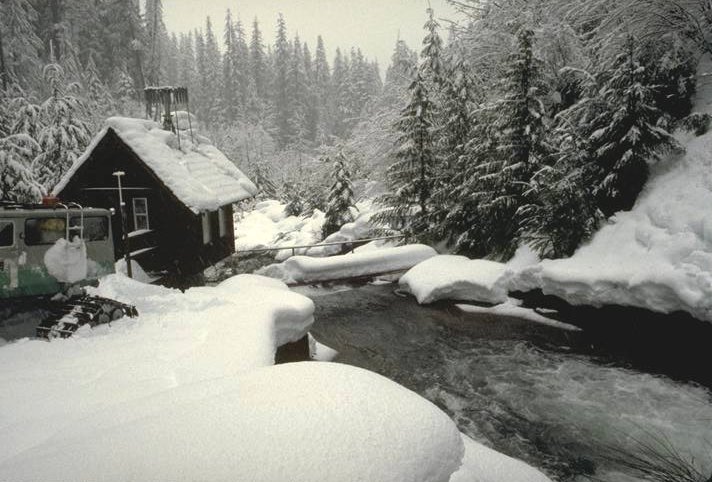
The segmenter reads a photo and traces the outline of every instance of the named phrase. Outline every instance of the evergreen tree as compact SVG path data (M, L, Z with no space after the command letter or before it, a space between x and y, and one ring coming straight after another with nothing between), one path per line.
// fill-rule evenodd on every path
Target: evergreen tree
M258 19L254 19L252 33L250 43L250 68L252 80L257 96L263 101L267 101L267 92L266 87L268 84L267 77L266 54L261 32L259 26Z
M458 248L466 253L481 256L493 255L498 257L507 258L512 255L518 246L522 223L522 209L532 202L529 184L533 175L543 163L546 155L545 132L543 121L544 110L539 59L534 56L533 47L534 34L530 28L522 27L517 35L517 48L508 58L501 86L501 97L490 106L484 118L479 120L480 126L479 134L468 147L468 162L471 174L459 193L466 199L467 208L462 209L465 219L460 219L458 225L470 227L458 238Z
M41 67L39 54L42 44L36 33L33 25L37 20L37 14L31 3L27 0L6 0L0 4L0 35L2 39L2 49L4 66L0 74L4 80L3 90L6 90L10 80L21 82L26 84L34 81Z
M347 161L342 151L334 162L333 183L329 191L325 216L325 220L322 232L324 238L337 231L344 225L354 220L351 208L355 206L350 174L347 165Z
M90 128L84 120L86 109L81 100L67 93L62 68L56 64L48 64L44 69L44 76L52 91L52 95L41 105L42 127L38 134L38 143L42 152L33 160L33 169L36 179L44 188L45 192L50 192L63 175L73 164L89 143L90 139Z
M275 112L275 139L279 148L284 148L293 139L291 119L293 118L292 106L294 105L289 98L289 70L291 57L290 46L287 37L286 23L281 13L278 18L277 36L275 43L274 59L273 96L273 100Z
M200 71L203 94L203 113L202 118L209 124L213 124L219 121L222 116L221 94L223 90L221 86L223 73L221 63L221 54L219 50L216 38L213 32L211 18L206 18L206 28L204 40L202 73Z
M237 47L237 36L230 9L228 9L226 14L224 36L223 75L223 80L222 84L223 90L221 98L224 104L224 114L225 120L231 123L236 121L238 112L240 108L240 101L238 88Z
M331 94L331 77L324 44L322 37L318 35L314 63L314 71L313 94L316 102L317 118L317 127L316 140L318 139L319 143L324 143L328 138L331 132L331 118L329 109Z
M398 133L397 150L395 154L395 161L388 170L388 184L391 192L383 197L382 202L388 207L376 218L395 228L402 229L405 233L419 235L423 234L427 228L426 218L433 190L433 174L435 161L432 131L432 117L433 105L430 100L426 82L421 72L417 71L410 87L410 100L396 124Z
M153 86L159 86L164 75L164 61L163 54L166 47L167 39L167 35L163 19L163 13L162 0L146 0L147 48L146 81Z
M648 176L648 162L659 160L661 151L679 146L672 136L657 124L663 115L652 103L654 88L645 82L645 68L638 62L635 39L630 35L626 40L624 50L609 63L604 65L602 76L606 79L600 95L606 106L605 110L593 120L594 131L591 135L592 156L596 167L594 177L594 192L600 209L607 217L620 210L628 210L632 207Z

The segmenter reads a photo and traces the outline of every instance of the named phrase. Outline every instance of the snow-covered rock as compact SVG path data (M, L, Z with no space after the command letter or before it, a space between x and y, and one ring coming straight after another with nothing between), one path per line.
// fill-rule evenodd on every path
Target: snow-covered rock
M361 200L353 210L354 221L346 224L338 231L323 239L322 230L326 215L321 211L316 209L310 217L286 216L285 205L273 199L256 204L253 210L246 213L235 222L235 239L237 251L294 246L306 246L315 244L348 242L370 237L374 227L370 220L377 209L371 200ZM324 257L338 254L343 250L341 245L296 249L295 254L316 257ZM279 250L274 257L281 262L293 255L291 250ZM381 244L374 247L385 246Z
M460 469L451 477L450 482L552 482L549 478L539 471L523 462L495 451L481 444L462 434L465 450L465 454Z
M314 258L303 256L292 257L280 264L273 264L259 270L257 274L276 278L288 283L299 283L327 281L394 272L408 269L427 259L437 255L436 251L431 247L423 245L409 245L404 246L322 258Z
M483 302L495 304L507 301L507 292L504 275L506 270L506 264L485 260L471 260L463 256L451 255L440 255L431 258L415 266L402 276L399 282L402 289L414 295L420 304L425 304L444 299Z
M261 481L338 481L377 480L383 482L446 482L459 467L464 453L463 441L454 423L438 408L416 394L372 372L340 364L309 362L282 365L171 388L153 395L97 408L84 417L64 421L62 430L0 463L0 479L15 481L112 481L141 480L159 482L208 480L214 482L242 480Z

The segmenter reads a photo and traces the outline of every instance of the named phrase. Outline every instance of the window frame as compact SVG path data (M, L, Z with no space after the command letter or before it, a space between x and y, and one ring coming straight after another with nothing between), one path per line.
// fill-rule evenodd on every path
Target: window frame
M24 218L24 232L23 238L25 246L49 246L53 245L60 239L66 238L67 222L67 218L60 216L40 216L38 217L30 217ZM39 222L43 220L59 220L63 222L64 226L61 231L62 235L58 238L53 241L49 242L29 242L33 240L28 235L28 223L34 221ZM58 232L60 230L55 230Z
M132 207L133 219L134 231L145 230L150 230L150 221L148 205L148 199L145 197L133 197L132 200ZM136 205L137 207L136 201L143 201L145 209L145 212L141 213L137 213ZM139 228L137 221L140 218L145 218L146 226Z
M0 220L0 225L7 224L11 226L12 228L11 234L12 244L8 245L4 245L0 244L0 249L10 249L16 247L17 243L16 238L16 228L14 220L10 219Z

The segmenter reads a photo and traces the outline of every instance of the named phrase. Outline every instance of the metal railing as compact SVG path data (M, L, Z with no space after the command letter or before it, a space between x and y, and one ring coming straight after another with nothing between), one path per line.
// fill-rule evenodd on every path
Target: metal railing
M296 256L296 249L309 249L317 247L324 247L342 245L351 245L349 252L353 253L355 248L364 244L375 241L386 240L405 239L405 235L398 235L396 236L391 236L372 238L360 239L347 241L323 243L308 245L289 246L264 248L247 250L236 250L235 254L252 253L261 253L275 251L288 250L292 250L292 256Z

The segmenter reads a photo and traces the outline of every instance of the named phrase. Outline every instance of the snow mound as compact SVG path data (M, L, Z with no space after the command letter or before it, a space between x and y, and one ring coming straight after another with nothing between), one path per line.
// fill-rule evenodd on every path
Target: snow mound
M73 420L53 437L0 464L0 478L17 482L42 480L46 482L88 480L98 481L149 480L155 482L209 480L213 482L243 480L261 481L376 480L383 482L446 482L459 467L464 453L463 441L455 425L441 410L416 394L374 373L345 365L310 362L283 365L261 369L238 377L232 376L168 390L162 393L101 409L82 420Z
M506 264L485 260L471 260L463 256L451 255L440 255L431 258L415 266L402 276L399 283L404 290L414 295L420 304L425 304L444 299L485 302L494 304L501 303L507 300L507 292L504 275L506 270Z
M86 279L88 271L88 265L86 244L76 236L72 242L68 241L64 238L59 239L45 252L44 259L44 263L48 273L62 283L75 283Z
M96 146L112 130L140 158L185 205L196 213L215 210L222 206L240 201L253 196L258 192L257 187L220 151L210 143L192 143L189 137L181 137L179 148L177 135L164 130L158 123L149 120L129 118L111 117L105 123L105 128L97 135L83 155L77 160L54 189L53 193L60 193L76 172L91 155Z
M235 223L235 239L237 251L295 246L306 246L325 243L348 242L369 237L374 227L370 221L377 208L370 199L361 201L352 209L355 220L342 226L339 231L322 240L323 235L322 230L326 215L318 209L310 216L287 216L285 211L286 205L272 199L256 204L253 210L247 213ZM343 250L340 245L296 249L295 254L317 257L324 257L338 254ZM279 262L292 256L292 251L285 249L277 252L275 257ZM382 248L386 243L378 243L371 248Z
M305 283L326 281L373 275L406 270L425 260L437 255L436 251L428 246L416 244L392 248L387 248L359 253L334 256L327 258L312 258L304 256L291 257L283 263L270 265L259 270L257 274L280 279L287 283Z
M452 476L449 482L552 482L549 478L539 471L523 462L504 455L476 442L466 435L462 434L465 450L461 468Z
M651 178L632 211L619 213L593 237L590 243L580 248L571 258L560 260L548 260L522 271L514 280L516 288L522 290L541 288L545 294L555 295L572 304L598 306L610 304L639 307L666 313L682 310L702 320L712 321L712 196L712 132L688 142L686 155L658 168Z

